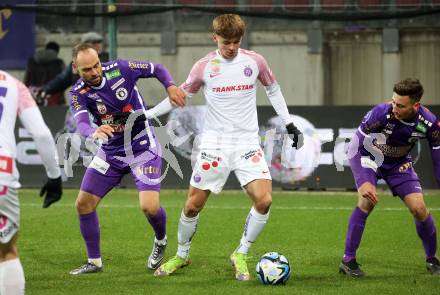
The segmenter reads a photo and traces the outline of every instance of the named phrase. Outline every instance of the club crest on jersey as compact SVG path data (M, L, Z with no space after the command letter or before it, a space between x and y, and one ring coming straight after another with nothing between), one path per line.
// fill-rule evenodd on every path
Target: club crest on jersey
M128 93L127 89L126 89L122 87L121 87L116 90L116 95L117 99L121 100L121 101L126 99L128 95Z
M220 60L218 59L214 59L210 61L211 65L212 74L219 74L220 70Z
M244 70L244 72L243 70L245 76L248 77L252 76L253 71L252 70L250 67L251 66L246 66Z
M105 114L107 111L106 107L104 103L100 101L97 101L96 103L97 109L99 114Z

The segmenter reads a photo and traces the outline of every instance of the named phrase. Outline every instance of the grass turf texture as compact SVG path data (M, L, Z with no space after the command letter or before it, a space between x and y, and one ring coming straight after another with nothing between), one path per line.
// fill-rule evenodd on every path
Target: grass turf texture
M192 244L191 255L193 263L170 277L156 278L144 266L151 249L153 238L152 230L138 207L138 199L136 190L114 190L101 202L98 211L101 228L101 248L104 265L104 273L75 276L70 276L68 272L86 262L86 251L80 232L74 206L77 190L65 190L62 201L42 210L38 191L22 189L19 193L21 205L21 229L19 241L19 250L26 277L26 294L208 294L319 294L437 294L440 286L440 276L432 276L425 269L424 254L421 242L417 236L413 219L402 202L386 193L380 193L380 202L368 220L357 259L369 276L359 281L339 274L338 267L343 251L348 219L356 200L355 193L330 193L274 192L270 219L256 243L252 246L248 265L251 273L251 282L239 282L235 280L229 261L229 256L238 244L251 203L242 191L225 191L218 195L212 195L201 215L197 233ZM255 265L261 255L269 251L279 251L289 259L292 269L292 276L285 286L265 286L259 283L255 274ZM175 254L177 243L177 222L187 194L185 190L162 190L161 203L167 212L168 239L167 258ZM425 200L440 230L440 191L425 194Z

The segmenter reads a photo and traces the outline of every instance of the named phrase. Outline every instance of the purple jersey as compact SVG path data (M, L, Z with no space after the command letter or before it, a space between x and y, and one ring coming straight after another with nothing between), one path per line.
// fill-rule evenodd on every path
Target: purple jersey
M425 107L421 105L413 121L409 122L397 119L393 116L391 103L384 103L376 106L366 114L361 123L356 134L357 140L353 140L350 144L350 152L352 155L350 161L353 173L356 179L364 179L362 175L366 175L368 168L375 170L379 169L378 174L386 175L398 166L403 165L400 170L411 168L412 159L409 153L418 140L426 138L431 149L431 154L434 166L435 174L437 180L440 185L440 122L434 114Z
M144 102L135 84L139 78L149 78L154 77L158 79L163 85L166 88L174 84L170 75L166 69L160 64L154 64L150 62L136 61L118 60L102 63L103 77L101 85L97 86L88 85L83 79L79 79L70 92L70 104L73 115L78 124L78 128L83 136L89 136L95 131L89 124L84 129L84 119L88 119L85 115L91 114L93 118L94 123L99 126L105 124L111 125L115 129L114 137L110 138L108 142L102 146L103 151L110 154L118 154L123 151L124 145L124 124L116 124L114 117L117 113L124 112L145 111L146 109ZM133 127L131 136L133 149L137 149L138 146L149 147L153 136L153 129L149 127L148 122L138 122ZM146 130L146 134L134 140L133 138L140 132Z

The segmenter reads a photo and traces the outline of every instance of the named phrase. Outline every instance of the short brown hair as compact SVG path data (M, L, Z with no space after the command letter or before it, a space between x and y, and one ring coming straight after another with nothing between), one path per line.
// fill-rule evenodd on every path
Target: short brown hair
M72 60L75 62L77 58L79 52L84 51L90 49L96 51L92 44L88 43L78 43L72 50Z
M241 38L244 34L246 26L243 20L239 15L235 14L225 14L217 16L214 20L212 24L213 32L218 35L226 39Z
M407 78L395 84L393 90L395 93L401 96L409 96L409 97L413 103L418 102L420 101L423 95L424 91L423 87L418 79L414 78Z

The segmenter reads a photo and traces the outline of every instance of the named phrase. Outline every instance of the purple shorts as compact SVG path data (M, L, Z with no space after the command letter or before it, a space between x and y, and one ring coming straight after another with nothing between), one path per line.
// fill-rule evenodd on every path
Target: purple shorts
M134 160L130 160L130 165L124 160L118 159L117 156L108 156L101 149L86 170L81 186L81 190L92 194L102 198L113 188L118 185L124 175L131 173L137 187L138 191L160 191L161 169L162 158L158 155L145 149L142 153L135 155Z
M365 182L367 181L377 186L378 179L384 179L394 196L398 196L402 199L406 196L412 193L422 193L422 189L420 181L418 176L414 169L411 161L406 160L399 163L397 163L389 169L384 169L380 167L375 171L370 168L362 168L362 172L361 175L354 175L357 189Z

